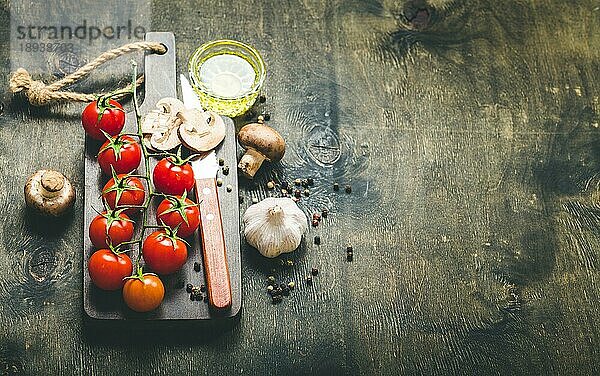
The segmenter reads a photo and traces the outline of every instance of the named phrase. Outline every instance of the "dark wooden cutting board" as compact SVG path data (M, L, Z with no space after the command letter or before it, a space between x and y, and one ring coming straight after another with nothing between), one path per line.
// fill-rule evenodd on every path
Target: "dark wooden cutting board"
M88 236L88 226L96 214L94 208L101 211L100 191L108 179L100 170L96 158L100 143L86 138L85 149L84 256L83 289L84 310L88 318L96 321L105 320L136 320L140 321L175 320L200 320L233 317L239 312L241 304L240 224L239 219L239 200L238 191L235 130L233 121L229 118L223 117L228 131L224 141L216 148L217 158L223 158L226 166L230 166L230 174L224 175L221 169L217 175L223 179L223 184L219 189L219 198L221 206L232 292L232 305L229 310L220 312L213 311L206 302L191 301L185 287L189 282L195 285L206 284L203 269L198 272L194 271L194 261L203 266L201 247L197 231L189 240L188 260L181 270L172 276L160 276L165 286L165 298L160 307L154 311L142 314L129 310L122 300L121 291L110 292L102 291L93 285L87 272L87 260L95 250ZM177 90L175 40L172 33L152 32L146 34L146 40L161 42L169 49L164 55L148 54L144 60L145 82L145 97L140 107L142 114L154 108L157 101L165 97L177 97ZM127 113L124 131L132 133L136 132L135 117L133 113ZM156 207L160 201L157 197L149 209L149 219L154 225ZM137 249L130 254L133 261L137 255ZM140 166L137 173L144 174L144 166ZM157 161L151 158L152 169ZM229 184L232 188L230 193L226 188ZM140 228L136 225L138 237ZM152 231L148 230L146 235Z

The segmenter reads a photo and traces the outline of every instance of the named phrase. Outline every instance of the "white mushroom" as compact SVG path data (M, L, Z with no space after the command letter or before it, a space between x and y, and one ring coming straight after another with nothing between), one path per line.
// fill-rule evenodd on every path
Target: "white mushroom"
M208 111L203 111L199 109L186 109L179 112L177 115L182 124L178 130L180 140L189 149L196 152L205 152L214 149L224 139L226 131L225 125L223 119L216 113Z
M150 111L145 117L142 123L142 132L145 136L145 141L150 148L155 150L166 151L173 149L181 143L177 132L180 122L176 115L185 108L184 104L177 99L168 97L160 100L156 103L157 110Z
M243 215L243 219L245 226L245 237L248 243L259 251L264 256L270 258L276 257L282 253L288 253L294 251L300 244L303 234L308 230L307 218L303 211L299 209L295 202L289 198L267 198L262 201L249 207Z
M73 206L75 199L75 191L68 179L59 172L50 170L39 170L32 175L28 180L24 189L26 205L42 214L49 216L60 216L69 210Z

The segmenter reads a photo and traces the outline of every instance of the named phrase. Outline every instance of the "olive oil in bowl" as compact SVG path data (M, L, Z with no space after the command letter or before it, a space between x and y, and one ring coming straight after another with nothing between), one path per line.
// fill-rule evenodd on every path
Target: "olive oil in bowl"
M195 51L190 61L189 67L192 84L198 94L204 109L217 112L222 115L233 117L243 114L254 104L264 81L266 74L264 63L259 53L253 48L243 43L231 40L219 40L204 44Z

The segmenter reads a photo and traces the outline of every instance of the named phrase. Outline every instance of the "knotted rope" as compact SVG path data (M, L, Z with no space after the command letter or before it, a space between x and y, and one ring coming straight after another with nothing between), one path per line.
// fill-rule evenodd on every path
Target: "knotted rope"
M53 101L61 100L91 102L97 99L102 94L90 94L65 91L59 91L64 87L72 84L88 74L99 66L106 62L131 52L140 51L150 51L154 53L163 54L166 52L166 48L163 44L156 42L151 42L142 41L127 44L105 52L100 55L94 60L86 64L74 72L55 82L48 85L41 81L32 79L31 75L25 69L21 68L17 69L11 76L9 83L9 88L12 93L23 92L31 104L35 106L43 106ZM128 89L131 85L117 91L119 93L114 97L123 96L129 94ZM143 75L136 81L136 85L140 85L143 81Z

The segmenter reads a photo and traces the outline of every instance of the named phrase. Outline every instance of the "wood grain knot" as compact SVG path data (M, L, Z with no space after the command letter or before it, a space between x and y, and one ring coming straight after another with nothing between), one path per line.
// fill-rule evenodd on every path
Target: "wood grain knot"
M42 246L34 249L26 261L27 271L34 280L38 282L43 282L51 276L56 269L58 262L57 264L56 254L47 248Z
M341 145L338 136L328 127L317 125L310 130L307 140L307 150L309 155L314 161L323 166L330 166L336 163L341 158Z
M402 13L405 19L405 20L412 29L421 30L425 29L429 26L433 9L428 5L426 1L420 0L413 0L405 3Z

